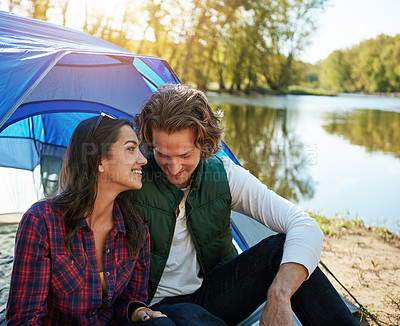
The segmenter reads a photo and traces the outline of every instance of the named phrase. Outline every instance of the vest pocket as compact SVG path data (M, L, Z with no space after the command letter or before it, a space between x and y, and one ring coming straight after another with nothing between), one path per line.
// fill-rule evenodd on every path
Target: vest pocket
M85 275L87 262L86 260L86 256L58 255L54 255L53 258L52 275L51 284L54 289L63 293L72 293L82 288L82 287L85 282Z

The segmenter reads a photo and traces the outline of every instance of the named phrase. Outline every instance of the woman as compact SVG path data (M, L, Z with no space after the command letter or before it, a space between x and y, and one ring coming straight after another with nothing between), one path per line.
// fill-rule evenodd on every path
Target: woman
M24 215L17 230L14 262L6 311L7 325L89 325L130 324L169 325L168 318L156 318L166 316L146 308L150 245L148 230L132 206L126 190L142 188L141 166L148 163L139 150L138 139L129 121L101 115L82 121L75 130L68 145L66 156L61 170L58 195L35 203Z

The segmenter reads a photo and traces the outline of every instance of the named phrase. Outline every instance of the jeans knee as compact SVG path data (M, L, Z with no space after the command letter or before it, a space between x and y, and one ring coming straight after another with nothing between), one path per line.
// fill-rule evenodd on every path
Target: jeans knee
M114 325L125 326L133 326L131 325L140 326L176 326L176 325L170 318L166 317L161 317L157 318L154 318L146 320L148 321L130 322L125 324L117 323Z
M170 318L166 317L158 317L160 318L152 319L155 322L151 325L158 326L176 326L176 325Z
M190 303L175 303L175 304L160 306L160 310L164 313L178 326L226 326L226 324L219 318L213 315L204 308L196 304Z

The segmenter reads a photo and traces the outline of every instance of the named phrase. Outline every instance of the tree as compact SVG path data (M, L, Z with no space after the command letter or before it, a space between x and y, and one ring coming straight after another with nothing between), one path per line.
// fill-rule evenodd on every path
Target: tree
M316 29L315 16L324 9L327 0L282 0L278 1L270 1L265 7L265 1L261 1L257 11L262 11L268 20L264 27L265 43L270 45L271 59L268 66L268 70L264 73L267 81L271 88L276 90L280 90L286 88L290 84L293 70L292 66L295 59L308 43L308 39Z
M340 50L336 50L328 56L328 58L323 62L321 70L321 79L320 77L322 87L337 91L345 91L347 90L346 86L350 80L351 76L351 68L350 64L347 60L346 56L344 52Z
M321 84L323 87L339 91L354 92L360 91L369 93L380 92L400 92L400 35L393 37L389 37L385 35L380 35L376 38L367 40L346 50L337 50L330 54L327 59L323 62L320 76Z
M109 2L106 9L94 0L84 0L83 9L85 15L81 25L84 32L97 36L126 48L133 52L161 56L168 60L183 82L192 84L205 89L212 83L217 83L221 89L242 90L249 91L258 87L259 83L268 83L270 88L280 91L288 86L293 78L293 64L297 56L307 43L307 39L315 29L314 15L323 9L326 0L134 0L116 0ZM59 23L67 25L67 13L70 9L70 0L25 0L32 5L29 16L46 20L50 9L59 13ZM18 0L8 0L10 8L17 11L24 9ZM142 37L137 38L139 32Z

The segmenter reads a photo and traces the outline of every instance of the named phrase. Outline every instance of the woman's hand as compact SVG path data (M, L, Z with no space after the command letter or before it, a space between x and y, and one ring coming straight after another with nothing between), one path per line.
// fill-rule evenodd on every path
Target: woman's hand
M146 321L150 319L162 317L167 317L166 315L159 311L154 311L148 308L143 308L138 311L136 315L136 321Z

